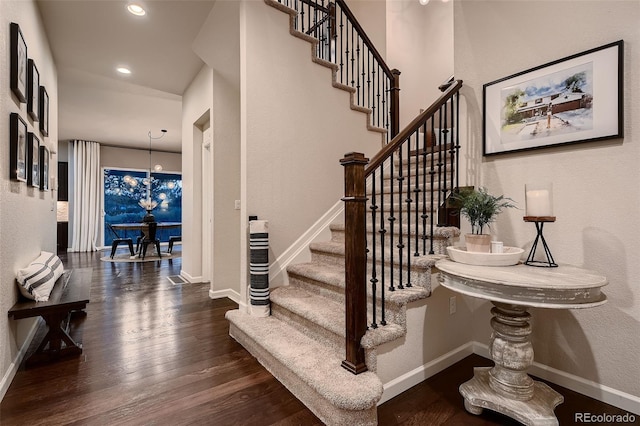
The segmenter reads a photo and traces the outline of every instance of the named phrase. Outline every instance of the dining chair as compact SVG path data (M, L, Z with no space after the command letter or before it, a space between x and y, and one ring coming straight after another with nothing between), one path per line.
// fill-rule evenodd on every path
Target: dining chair
M128 238L120 237L111 224L107 224L107 228L108 228L113 237L110 258L113 259L118 246L118 245L123 244L127 244L129 248L131 256L135 255L134 251L133 246L132 238Z
M171 254L173 249L174 243L179 242L181 242L181 236L170 236L169 239L169 243L167 253Z
M157 222L149 222L147 230L144 237L141 241L142 249L142 259L144 259L146 255L148 244L154 244L156 248L159 258L161 258L160 244L160 240L156 237L157 227Z

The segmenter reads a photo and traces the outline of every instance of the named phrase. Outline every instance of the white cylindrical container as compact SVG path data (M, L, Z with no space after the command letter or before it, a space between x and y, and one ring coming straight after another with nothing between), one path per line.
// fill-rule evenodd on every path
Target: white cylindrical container
M525 216L538 217L546 217L553 216L553 208L552 185L551 183L544 184L525 184L525 193L526 211Z
M491 244L491 253L503 253L504 248L503 243L504 242L498 241L492 241Z

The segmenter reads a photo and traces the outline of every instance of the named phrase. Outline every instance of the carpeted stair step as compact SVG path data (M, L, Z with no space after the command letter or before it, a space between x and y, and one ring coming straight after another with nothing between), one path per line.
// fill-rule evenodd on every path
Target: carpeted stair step
M395 255L392 262L390 254L392 250L391 247L386 247L384 251L387 254L384 257L385 271L390 274L393 266L394 284L400 284L395 279L399 278L401 274L399 270L402 265L403 274L406 274L407 265L410 265L411 271L411 283L430 289L430 277L431 269L438 260L442 259L445 255L433 254L435 255L404 255L401 260L399 255ZM309 247L311 252L311 262L321 263L333 268L337 267L344 268L345 262L345 244L329 241L327 242L321 242L311 243ZM383 261L379 244L375 250L376 265L379 271ZM373 264L373 256L374 250L371 246L367 257L368 267L368 273L369 275Z
M237 310L226 312L226 317L230 324L230 335L250 352L253 356L326 424L335 425L375 425L377 421L376 405L382 396L383 388L382 383L375 373L369 371L355 376L340 366L344 355L305 335L284 322L274 317L258 318Z
M408 193L413 194L415 183L413 173L411 176L412 187L407 188L406 182L401 186L398 185L397 176L395 172L392 180L390 174L384 176L382 191L380 188L379 176L376 181L376 193L390 194L392 189L395 196L397 196L399 192L403 194ZM433 188L435 192L445 189L448 191L452 188L449 180L447 180L445 188L444 184L439 184L435 178ZM421 174L418 184L420 189L426 189L428 193L430 192L432 187L429 174L427 177L426 185L423 185ZM372 195L372 186L368 185L366 191L367 196Z
M441 255L447 255L446 247L451 245L453 239L459 237L461 231L456 227L435 227L433 235L433 248L434 254ZM344 244L345 240L345 227L344 223L330 224L331 236L331 241L340 244ZM400 226L394 226L394 240L397 241L398 235L402 235L405 240L407 235L410 235L412 239L412 245L415 244L416 231L412 221L411 231L407 225L403 225L401 234L398 231ZM391 228L387 226L387 231L385 235L385 245L387 250L396 245L390 243L391 233ZM368 245L372 245L372 241L374 234L372 225L368 223L366 227ZM417 232L420 250L422 248L422 241L421 237L422 227L421 224ZM427 252L431 249L431 241L427 238L426 242ZM380 240L380 236L376 229L375 236L379 245ZM429 221L426 225L429 226Z
M270 298L272 305L272 315L303 333L333 348L339 353L344 352L345 334L345 309L344 302L340 303L311 291L306 291L301 286L291 285L274 289L271 293ZM387 319L387 324L374 329L369 329L363 341L363 347L368 350L401 337L406 333L406 329L399 325L394 323ZM400 307L395 307L396 315ZM372 322L371 315L368 322ZM388 312L388 318L392 314Z
M344 267L327 268L327 264L312 262L307 262L288 266L287 271L289 278L290 286L302 288L306 291L333 301L344 307L345 279ZM416 285L412 287L393 291L385 289L384 296L387 312L387 321L403 326L405 320L397 317L403 307L410 302L430 297L430 288ZM377 307L380 307L381 293L379 290L377 294ZM367 284L367 293L371 295L371 286ZM430 279L428 282L430 287Z

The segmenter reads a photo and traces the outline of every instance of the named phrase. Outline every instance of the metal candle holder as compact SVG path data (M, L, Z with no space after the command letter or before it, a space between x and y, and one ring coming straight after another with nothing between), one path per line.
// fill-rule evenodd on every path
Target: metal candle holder
M530 252L525 263L527 265L541 267L555 267L559 266L555 262L549 248L543 235L543 224L549 222L555 222L556 218L555 216L524 216L524 222L534 222L537 230L537 235L535 239ZM541 241L546 257L547 261L538 261L534 260L535 255L539 240Z

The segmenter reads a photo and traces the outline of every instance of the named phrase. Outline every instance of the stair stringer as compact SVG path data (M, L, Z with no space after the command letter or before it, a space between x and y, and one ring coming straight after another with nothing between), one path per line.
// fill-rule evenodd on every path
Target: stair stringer
M356 93L356 89L350 86L340 83L337 76L339 69L338 65L329 61L317 57L316 53L317 49L318 40L315 38L295 29L296 11L282 4L275 0L263 0L266 4L289 15L290 20L289 27L289 31L291 35L300 39L307 41L310 45L311 61L317 64L332 69L332 87L346 91L350 93L350 109L361 112L365 114L366 122L366 127L368 131L380 133L382 145L385 145L387 130L382 128L371 125L373 110L368 108L357 105L355 98Z

